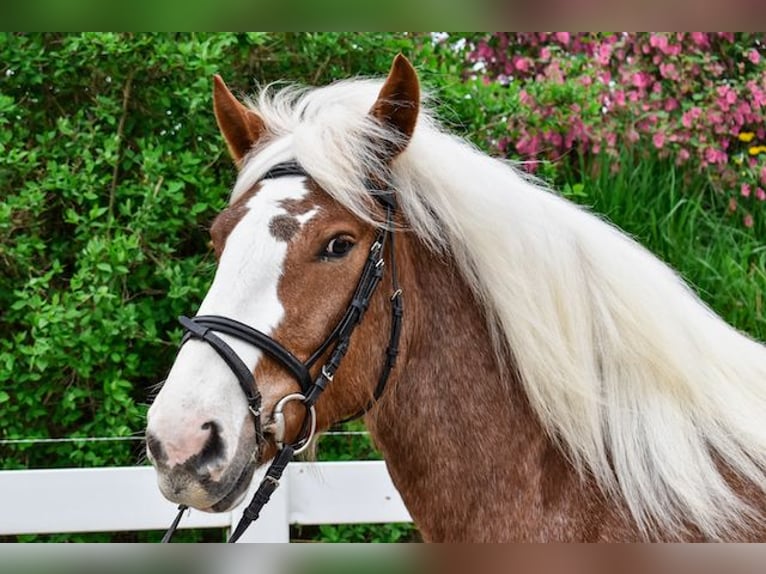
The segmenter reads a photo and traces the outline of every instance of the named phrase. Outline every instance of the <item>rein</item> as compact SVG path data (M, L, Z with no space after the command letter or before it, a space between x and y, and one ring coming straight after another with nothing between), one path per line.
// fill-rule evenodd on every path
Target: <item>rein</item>
M386 225L378 230L361 273L353 296L342 317L330 333L305 362L300 361L294 354L268 335L234 319L215 315L207 315L190 318L183 316L178 319L186 331L180 346L193 338L206 342L216 351L235 375L245 395L254 422L257 444L262 441L262 399L252 372L232 348L215 333L224 333L258 348L292 374L302 391L284 396L274 408L275 435L278 451L228 542L236 542L260 513L273 494L286 467L293 457L307 448L314 436L316 425L315 404L334 376L348 350L353 332L360 323L383 276L385 264L384 258L386 249L390 251L392 285L390 334L383 367L371 400L362 410L341 422L346 422L362 416L373 407L382 395L398 354L403 312L402 294L396 270L394 246L394 217L397 207L393 191L372 194L374 198L386 211ZM283 412L284 405L293 400L300 400L306 408L306 416L298 439L289 445L284 442L285 423ZM309 176L297 162L285 162L275 166L264 175L261 180L287 176ZM177 515L162 540L163 544L170 541L188 507L179 504ZM329 357L322 365L317 376L312 377L311 370L329 350Z

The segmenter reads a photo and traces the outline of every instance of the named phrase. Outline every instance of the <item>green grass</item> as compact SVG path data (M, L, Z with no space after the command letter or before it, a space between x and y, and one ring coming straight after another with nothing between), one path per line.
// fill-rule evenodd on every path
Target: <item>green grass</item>
M625 152L620 159L620 169L611 174L612 161L602 159L597 167L588 171L582 164L578 175L563 175L563 194L601 214L633 237L681 274L707 304L732 325L761 341L766 341L766 312L763 307L766 284L766 204L753 202L750 206L754 213L755 225L749 229L742 226L742 212L728 213L729 195L716 190L711 182L702 174L691 174L664 160L641 160Z

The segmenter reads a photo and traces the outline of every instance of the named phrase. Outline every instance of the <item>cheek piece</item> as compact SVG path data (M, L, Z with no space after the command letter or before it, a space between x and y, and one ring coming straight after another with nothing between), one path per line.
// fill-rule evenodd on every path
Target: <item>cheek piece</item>
M394 255L394 218L397 207L393 191L371 191L372 196L386 212L386 224L378 230L359 278L354 294L343 316L326 338L305 362L300 361L293 353L264 333L231 318L213 315L205 315L192 318L183 316L178 319L185 330L181 345L193 338L207 343L217 352L235 375L246 398L253 420L258 445L262 443L262 400L253 373L231 347L216 334L223 333L257 347L291 374L301 386L301 393L285 396L279 404L292 400L302 400L307 413L298 438L293 444L286 444L278 437L278 451L236 528L229 538L229 542L236 542L252 522L256 520L277 486L284 470L295 454L307 448L313 437L316 419L314 405L333 378L348 349L354 329L359 325L384 274L386 249L390 252L392 294L390 298L391 312L389 343L385 352L384 363L370 403L346 421L364 415L382 395L397 357L403 314L402 290L399 288ZM309 177L297 162L287 162L274 166L260 180L296 175ZM178 513L161 542L169 542L187 507L180 504ZM329 358L323 363L317 376L312 376L311 370L329 349Z

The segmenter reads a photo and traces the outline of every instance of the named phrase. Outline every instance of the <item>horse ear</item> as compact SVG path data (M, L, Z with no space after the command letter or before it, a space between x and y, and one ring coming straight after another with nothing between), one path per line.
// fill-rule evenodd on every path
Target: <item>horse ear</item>
M244 157L265 132L265 124L259 115L242 104L235 98L219 75L215 75L213 100L214 104L214 111L218 126L227 144L231 155L238 167L241 167L241 162Z
M402 137L401 143L391 150L390 159L402 152L408 144L416 125L420 101L420 89L417 74L411 63L403 55L398 54L394 59L388 76L380 91L377 99L370 112L381 123L396 130Z

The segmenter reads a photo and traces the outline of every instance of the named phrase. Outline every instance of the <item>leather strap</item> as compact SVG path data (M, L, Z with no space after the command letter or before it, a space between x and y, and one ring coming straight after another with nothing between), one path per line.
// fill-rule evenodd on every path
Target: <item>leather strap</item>
M210 315L203 315L191 319L185 318L178 318L182 325L191 331L190 324L230 335L258 348L275 360L289 371L299 383L304 392L311 386L311 376L307 367L288 350L279 343L264 333L236 320L227 317Z

